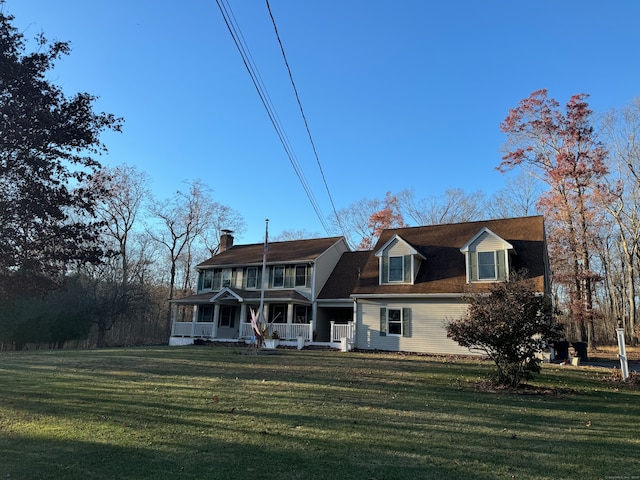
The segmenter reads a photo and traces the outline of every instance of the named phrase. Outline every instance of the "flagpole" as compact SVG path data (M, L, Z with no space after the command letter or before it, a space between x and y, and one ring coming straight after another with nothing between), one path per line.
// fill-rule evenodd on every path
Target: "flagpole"
M265 285L265 281L267 281L266 268L266 263L268 248L268 227L269 219L266 219L264 248L263 253L262 267L261 282L260 303L259 310L259 319L262 318L264 319L264 305Z

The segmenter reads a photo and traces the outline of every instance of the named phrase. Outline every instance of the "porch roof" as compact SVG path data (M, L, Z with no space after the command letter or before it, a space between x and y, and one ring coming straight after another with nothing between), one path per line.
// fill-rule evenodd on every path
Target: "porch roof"
M261 294L259 290L250 290L231 288L228 287L220 291L215 291L192 295L179 299L175 299L171 300L172 303L184 305L188 305L209 304L216 296L220 299L229 298L222 293L226 290L235 297L239 298L239 301L246 303L255 303L259 302ZM269 290L265 291L264 296L265 301L272 302L287 302L294 301L300 303L311 304L310 300L299 292L294 289L282 289L280 290Z

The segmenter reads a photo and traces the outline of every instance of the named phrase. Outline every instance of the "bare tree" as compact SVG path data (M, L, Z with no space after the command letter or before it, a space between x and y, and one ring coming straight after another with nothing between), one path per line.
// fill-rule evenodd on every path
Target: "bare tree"
M130 237L138 222L138 218L144 202L149 198L148 178L146 173L139 171L136 167L128 165L121 165L111 168L104 168L95 175L91 182L92 186L97 186L104 189L107 193L96 210L97 215L103 220L108 236L115 243L116 251L120 258L121 266L121 280L124 285L129 282L130 261L128 253Z
M300 229L298 230L285 230L276 235L270 237L270 241L283 241L298 240L307 239L318 238L322 236L319 232L310 232L305 229Z
M334 216L329 220L336 229L345 233L347 242L352 248L360 250L367 250L375 244L382 230L386 228L396 228L406 226L400 210L397 197L388 191L384 199L362 199L353 203L349 207L341 209L337 212L339 219Z
M636 99L622 111L612 111L605 118L603 130L609 153L610 173L606 187L602 192L602 205L615 223L618 230L618 240L621 253L620 259L624 267L626 310L625 326L629 335L633 336L637 325L637 291L636 284L637 278L636 263L640 254L640 99Z
M414 190L403 190L397 195L401 211L417 225L430 225L456 223L478 220L483 216L485 208L485 196L480 190L469 194L458 188L446 189L443 196L432 195L422 198L416 198Z
M211 189L198 180L188 183L188 192L177 191L171 199L154 203L151 208L150 213L157 223L156 228L148 229L150 237L164 247L169 256L170 269L169 280L169 300L173 300L178 278L178 268L181 266L183 292L191 288L191 281L194 259L194 251L197 247L196 242L200 241L205 243L205 239L212 239L218 232L222 221L236 222L235 225L224 225L230 229L241 230L244 225L242 218L228 207L219 204L211 199ZM171 327L171 311L170 306L167 312L167 319L166 330L169 335Z
M504 188L495 193L487 204L487 212L491 218L506 218L530 216L540 214L537 205L543 192L540 182L532 175L525 173L520 174L507 180Z

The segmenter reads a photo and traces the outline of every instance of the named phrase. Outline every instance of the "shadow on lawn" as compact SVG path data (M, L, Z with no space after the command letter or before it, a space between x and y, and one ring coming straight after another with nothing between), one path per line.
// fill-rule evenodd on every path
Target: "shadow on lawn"
M89 428L104 427L112 437L103 438L93 431L86 438L63 440L45 432L35 439L17 430L0 439L0 446L9 462L3 470L14 478L163 478L261 478L265 479L378 478L465 478L472 479L515 478L574 478L620 474L620 458L635 458L637 446L627 434L630 419L640 418L638 392L617 391L580 372L543 370L542 379L559 390L557 395L514 395L476 390L475 383L491 365L435 358L324 352L288 352L272 357L250 357L204 347L194 349L139 349L2 358L6 361L0 383L0 408L12 408L34 423L40 415L51 421L90 422ZM639 467L637 459L625 465ZM573 388L566 388L568 374Z

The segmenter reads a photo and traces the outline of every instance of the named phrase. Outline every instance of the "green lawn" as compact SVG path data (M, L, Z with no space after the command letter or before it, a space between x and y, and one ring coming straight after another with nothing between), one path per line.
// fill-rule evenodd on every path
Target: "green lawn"
M640 478L640 390L605 382L610 373L605 369L546 366L532 384L540 388L535 393L496 393L480 387L479 379L492 368L488 362L417 356L305 350L279 350L275 355L246 355L243 348L199 346L76 351L0 353L0 479L417 479L590 479Z

